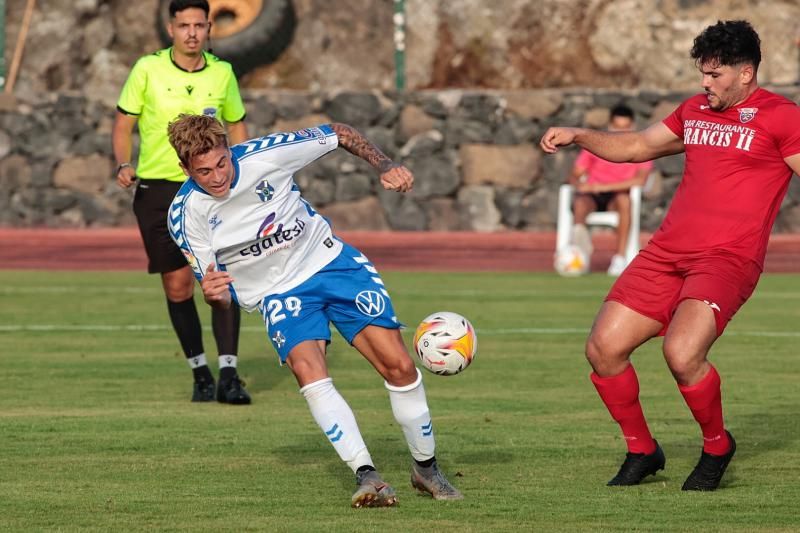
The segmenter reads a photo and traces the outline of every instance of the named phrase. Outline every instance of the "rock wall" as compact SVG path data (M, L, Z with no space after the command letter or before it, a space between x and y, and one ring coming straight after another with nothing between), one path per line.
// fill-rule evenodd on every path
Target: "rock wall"
M697 83L696 71L688 55L694 35L718 19L748 18L762 35L764 58L759 74L762 84L787 85L798 80L798 48L795 44L800 4L791 0L406 0L406 69L408 89L484 88L511 89L584 87L615 89L693 90ZM113 106L129 68L138 57L161 47L155 23L159 0L39 0L36 5L15 92L22 94L75 90ZM292 42L276 61L245 74L240 81L245 88L321 91L346 90L390 90L394 87L393 0L292 0L297 22ZM22 0L7 0L7 28L6 65L10 64L25 5Z
M384 192L370 166L340 149L299 172L296 179L306 198L332 220L338 230L552 230L555 226L557 188L567 175L578 151L568 148L553 156L544 156L535 145L546 128L552 124L604 127L608 108L622 99L635 109L640 127L665 117L687 93L662 91L590 91L586 90L474 91L451 90L398 93L380 91L323 93L272 91L245 91L249 125L253 136L276 131L287 131L330 121L345 122L357 127L395 159L407 165L416 174L416 189L407 195ZM79 93L57 93L30 96L0 110L0 225L71 227L132 225L131 192L120 190L114 181L110 136L114 108ZM682 173L682 156L658 159L655 173L645 192L642 227L651 231L659 225ZM794 180L775 227L777 231L800 231L800 185ZM798 101L800 89L778 90Z

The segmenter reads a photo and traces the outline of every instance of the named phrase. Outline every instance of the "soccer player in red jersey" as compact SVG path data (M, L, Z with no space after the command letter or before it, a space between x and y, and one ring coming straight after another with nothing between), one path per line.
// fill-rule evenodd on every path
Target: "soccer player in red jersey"
M629 358L635 349L651 338L663 334L663 355L680 391L702 432L703 448L699 462L684 483L682 490L716 490L736 450L735 440L723 424L720 375L707 359L709 350L734 314L751 295L761 274L769 235L793 173L800 173L800 109L794 102L759 87L756 76L761 57L759 36L746 20L720 21L706 29L695 38L691 54L701 74L703 92L684 101L667 119L638 132L611 132L562 127L548 128L539 144L547 154L574 143L609 161L639 162L685 151L686 158L684 174L663 224L612 287L598 313L586 343L586 356L593 369L590 378L613 418L620 426L629 451L623 464L609 485L634 485L665 467L665 455L651 434L639 401L639 382Z

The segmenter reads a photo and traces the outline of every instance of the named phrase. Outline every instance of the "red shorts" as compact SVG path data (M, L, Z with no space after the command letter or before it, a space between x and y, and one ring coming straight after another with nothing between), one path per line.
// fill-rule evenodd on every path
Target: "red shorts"
M696 299L709 305L714 312L718 335L722 334L727 324L754 291L761 273L759 265L750 259L725 252L707 253L701 256L676 255L650 244L632 261L610 290L605 301L616 301L645 316L661 322L664 326L659 334L664 335L677 306L686 299Z

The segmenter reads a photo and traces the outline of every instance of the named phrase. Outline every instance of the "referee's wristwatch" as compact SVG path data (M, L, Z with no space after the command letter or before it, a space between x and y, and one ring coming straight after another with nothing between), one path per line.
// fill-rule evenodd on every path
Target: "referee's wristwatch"
M130 167L132 166L131 163L127 162L120 163L116 170L115 176L118 175L121 170L126 167Z

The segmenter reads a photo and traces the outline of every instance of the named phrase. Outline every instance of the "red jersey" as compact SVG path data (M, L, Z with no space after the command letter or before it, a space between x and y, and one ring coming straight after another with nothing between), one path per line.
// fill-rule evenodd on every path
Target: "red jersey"
M793 173L783 158L800 153L800 108L789 99L759 88L745 102L721 112L710 110L705 93L686 99L663 123L684 141L686 158L683 178L673 198L668 214L650 242L668 252L686 255L726 252L752 259L762 268L769 235Z

